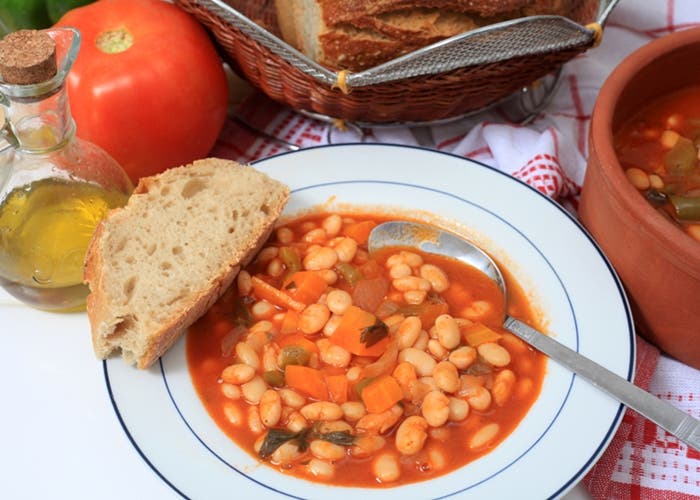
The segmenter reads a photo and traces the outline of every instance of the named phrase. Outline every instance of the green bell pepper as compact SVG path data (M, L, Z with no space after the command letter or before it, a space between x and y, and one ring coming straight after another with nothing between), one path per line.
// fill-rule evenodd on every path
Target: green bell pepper
M3 0L0 3L0 36L22 29L42 29L50 27L58 21L68 10L91 3L95 0Z

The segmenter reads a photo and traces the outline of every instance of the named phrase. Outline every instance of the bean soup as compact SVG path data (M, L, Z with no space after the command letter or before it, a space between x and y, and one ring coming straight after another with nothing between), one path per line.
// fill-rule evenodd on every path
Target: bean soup
M403 248L389 248L369 256L366 245L369 232L383 217L332 213L305 217L280 226L251 264L239 273L237 281L200 321L191 328L187 337L187 357L192 380L209 414L233 441L263 462L283 472L314 481L360 487L390 486L425 480L459 468L494 449L518 424L539 395L546 364L545 357L500 327L505 310L538 328L538 319L521 288L507 275L510 302L506 305L498 287L481 272L456 260Z

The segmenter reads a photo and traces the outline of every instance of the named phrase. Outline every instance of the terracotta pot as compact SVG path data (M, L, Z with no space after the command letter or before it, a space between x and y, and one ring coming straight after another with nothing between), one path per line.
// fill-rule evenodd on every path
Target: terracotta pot
M589 158L580 205L580 218L607 255L625 285L632 307L638 332L668 354L696 368L700 368L700 244L659 214L627 180L613 148L613 134L633 113L650 100L685 86L700 84L700 27L669 35L648 44L632 54L615 69L603 86L596 102L591 123L589 142Z

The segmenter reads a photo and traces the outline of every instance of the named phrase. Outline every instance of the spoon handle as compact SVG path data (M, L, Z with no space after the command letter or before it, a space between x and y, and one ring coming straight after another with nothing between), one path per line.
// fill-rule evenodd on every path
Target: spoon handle
M669 432L688 445L700 451L700 421L629 382L625 379L520 321L507 315L504 324L505 328L563 366L579 375L627 406Z

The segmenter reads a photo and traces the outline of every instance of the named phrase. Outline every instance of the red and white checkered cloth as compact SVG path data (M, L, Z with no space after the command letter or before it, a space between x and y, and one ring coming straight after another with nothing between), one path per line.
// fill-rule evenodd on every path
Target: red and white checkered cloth
M343 131L285 108L256 93L250 95L237 105L236 114L258 130L299 148L322 144L359 141L419 145L449 152L486 163L521 179L574 211L585 172L589 120L598 91L612 68L631 52L653 39L677 30L700 24L700 0L621 0L608 21L601 46L586 53L567 64L562 75L561 85L548 107L527 126L510 124L497 111L439 126L416 128L381 128ZM611 445L583 482L595 499L620 499L637 498L674 500L700 498L700 450L694 450L629 409ZM700 417L700 372L660 354L654 346L639 338L637 342L638 356L635 383L696 417ZM246 162L272 155L289 149L277 141L269 140L235 120L229 120L212 154Z

